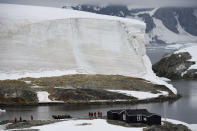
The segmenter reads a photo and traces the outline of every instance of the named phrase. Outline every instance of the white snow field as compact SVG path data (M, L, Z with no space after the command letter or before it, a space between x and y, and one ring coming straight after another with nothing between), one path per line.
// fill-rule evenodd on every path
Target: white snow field
M154 83L168 86L175 94L177 93L175 88L158 78L152 71L152 65L146 54L146 50L144 44L145 23L138 20L102 15L66 9L18 5L4 4L0 4L0 74L0 80L11 79L15 79L23 77L30 77L57 76L69 74L79 74L83 73L88 74L104 74L108 75L115 74L142 78L153 82Z
M101 119L96 119L92 120L71 120L60 122L59 122L52 124L41 126L33 127L30 129L39 129L41 131L52 131L56 130L61 131L67 130L72 131L103 131L101 130L108 131L106 130L112 131L110 130L117 131L143 131L143 128L141 128L125 127L109 124L105 121L107 120Z
M0 109L0 113L3 113L7 111L3 109Z
M52 124L41 126L33 127L30 129L39 129L41 131L53 131L55 130L62 131L66 129L66 130L75 131L92 131L90 130L99 131L103 130L123 131L143 131L143 127L138 128L134 127L126 127L115 125L109 124L103 119L95 119L93 120L68 120L61 122L59 122ZM162 121L166 121L170 122L174 124L182 124L186 126L190 129L193 129L194 126L195 128L195 125L192 125L176 120L170 119L162 119ZM197 130L193 130L191 131L195 131ZM190 127L192 126L192 128Z
M108 90L108 91L120 93L128 96L132 96L135 97L140 100L148 99L152 98L156 98L160 96L160 95L164 96L168 96L168 92L164 91L160 91L160 93L156 93L156 94L149 92L137 91L123 90Z
M188 52L191 56L191 59L188 61L194 61L195 63L193 66L192 64L188 70L193 69L197 69L197 45L195 44L188 44L188 46L181 49L175 52L176 53L184 52Z
M41 91L37 92L37 94L39 103L49 102L53 102L48 98L49 94L49 93L45 91Z
M64 102L62 101L57 101L49 99L49 95L51 95L46 91L38 91L37 94L38 99L39 103L55 103L53 102L57 103L55 102L62 103Z

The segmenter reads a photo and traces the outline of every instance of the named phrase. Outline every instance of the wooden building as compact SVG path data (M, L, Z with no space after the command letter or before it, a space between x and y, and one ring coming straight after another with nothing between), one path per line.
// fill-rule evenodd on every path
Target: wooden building
M142 123L150 125L161 125L161 116L157 114L148 112L146 109L124 109L122 110L111 110L107 112L107 118L113 120L117 120L124 121L128 123Z

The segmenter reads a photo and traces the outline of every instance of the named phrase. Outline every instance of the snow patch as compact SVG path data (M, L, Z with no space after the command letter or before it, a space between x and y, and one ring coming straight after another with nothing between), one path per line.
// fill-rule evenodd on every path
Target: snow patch
M6 111L7 110L1 109L0 108L0 113L5 113Z
M178 50L189 47L194 46L197 44L195 43L182 43L178 44L172 44L165 46L165 49L170 50Z
M190 129L191 129L191 125L187 123L180 121L172 119L164 118L162 118L162 121L166 121L174 124L181 124L186 126ZM196 130L191 130L194 131Z
M39 102L40 103L42 103L53 102L48 98L49 94L49 93L45 91L39 91L38 93L37 91L37 95Z
M46 91L38 91L37 94L37 98L38 96L39 103L65 103L62 101L57 101L49 99L49 95L51 95Z
M71 131L99 131L103 130L118 131L143 131L143 128L125 127L120 126L116 125L109 124L105 121L107 120L99 119L95 119L93 120L71 120L60 122L59 122L52 124L40 126L38 126L30 128L31 129L39 129L41 131L52 131L56 130L60 131L64 131L65 129ZM89 124L84 124L87 123Z
M172 81L170 79L163 77L159 77L160 79L166 82Z
M197 131L197 124L190 124L190 129L193 131Z
M27 84L31 84L31 81L23 81Z
M137 91L123 90L106 90L108 91L120 93L128 96L132 96L140 100L150 99L151 98L156 98L160 96L161 95L168 96L168 92L164 91L160 91L160 93L154 94L150 92Z
M71 131L88 131L92 130L97 131L105 130L116 131L143 131L143 127L135 128L137 127L125 127L117 125L113 125L106 122L106 120L102 119L94 119L92 120L68 120L60 122L58 122L51 124L39 126L32 127L29 129L39 129L41 131L52 131L56 130L60 131L64 131L65 129ZM187 124L187 123L176 120L170 119L166 119L162 118L162 121L165 121L170 122L174 124L182 124L186 126L190 129L192 129L194 128L195 129L191 131L196 131L195 128L197 126L192 124L192 125ZM194 127L192 128L191 126L192 126Z
M191 56L192 58L188 61L194 61L195 63L195 64L190 66L188 70L195 69L197 69L197 45L191 44L190 46L183 48L175 52L175 53L188 52Z

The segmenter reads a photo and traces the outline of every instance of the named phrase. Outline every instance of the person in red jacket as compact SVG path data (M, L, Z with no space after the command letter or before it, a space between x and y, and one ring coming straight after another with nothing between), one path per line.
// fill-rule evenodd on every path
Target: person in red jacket
M17 118L15 116L14 121L15 122L17 122Z

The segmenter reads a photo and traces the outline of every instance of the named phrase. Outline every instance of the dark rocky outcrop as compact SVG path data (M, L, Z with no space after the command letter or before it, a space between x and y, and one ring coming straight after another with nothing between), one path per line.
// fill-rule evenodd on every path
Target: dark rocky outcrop
M30 104L37 103L37 94L29 87L28 86L25 82L21 81L13 80L6 80L4 81L0 81L0 104Z
M178 14L178 19L180 24L186 32L187 32L195 36L197 36L197 16L194 15L194 11L196 11L197 9L195 8L179 8L176 10L176 14Z
M174 12L174 8L159 8L155 13L153 16L154 17L161 20L162 22L167 28L175 33L179 33L179 31L177 29L177 23L176 16Z
M166 41L166 39L158 38L157 34L152 34L152 29L157 28L162 32L157 26L157 22L155 24L153 18L159 19L167 29L168 30L174 33L179 34L178 24L180 24L180 27L186 32L191 35L196 36L197 36L197 7L169 7L158 8L153 14L149 12L154 10L152 9L154 8L133 8L131 9L124 5L111 5L103 6L87 4L81 4L83 5L70 6L72 7L65 6L62 8L71 8L75 10L79 10L84 11L91 12L99 14L109 15L122 17L135 18L142 19L146 24L146 32L152 41L151 40L148 42L155 44L161 44L172 43L174 42ZM190 41L193 42L193 40Z
M148 33L152 31L152 29L156 27L154 23L153 18L147 13L143 13L145 14L139 14L138 17L142 17L144 21L146 24L146 28L145 32Z
M129 96L124 95L119 93L111 92L105 90L93 89L64 89L56 88L58 89L53 88L49 90L51 97L55 98L56 100L63 101L71 102L74 101L79 101L83 102L88 101L86 102L93 100L93 101L98 100L96 101L103 100L120 100L118 99L127 100L137 100L136 98Z
M187 52L183 52L181 53L171 53L164 55L160 61L153 65L153 70L158 76L163 77L169 78L172 79L180 79L185 78L183 79L191 78L189 79L197 78L197 73L196 75L197 70L191 70L187 71L190 66L196 63L192 61L188 61L191 59L191 55Z

